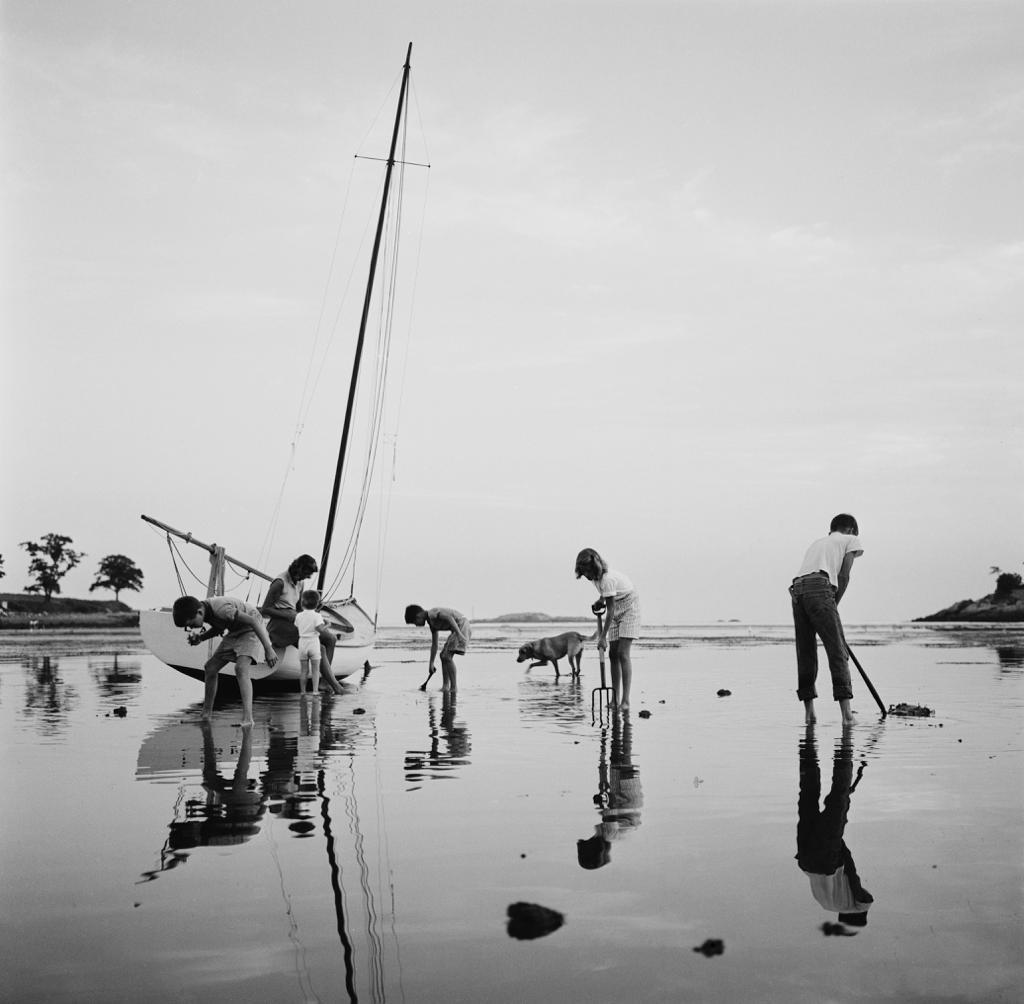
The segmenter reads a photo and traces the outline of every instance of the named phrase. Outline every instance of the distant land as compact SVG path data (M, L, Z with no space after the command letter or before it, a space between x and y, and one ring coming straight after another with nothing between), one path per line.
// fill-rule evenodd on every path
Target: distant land
M22 593L0 593L0 610L0 630L13 630L33 627L46 628L122 628L139 626L139 612L120 601L80 599L52 596L48 604L42 595Z
M957 602L931 615L915 618L914 622L1024 622L1024 588L1015 588L1002 593L992 593L978 600L966 599Z

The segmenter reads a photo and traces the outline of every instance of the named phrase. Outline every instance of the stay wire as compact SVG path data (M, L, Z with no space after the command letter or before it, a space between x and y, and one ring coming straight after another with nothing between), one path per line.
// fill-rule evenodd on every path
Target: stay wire
M374 474L379 443L387 371L390 354L391 332L394 310L398 256L397 252L404 184L404 165L399 171L395 199L390 210L384 236L385 273L389 273L389 278L379 303L376 327L377 361L374 371L371 399L369 403L369 429L363 474L355 516L338 570L327 593L332 595L343 577L352 569L354 590L354 569L364 518Z

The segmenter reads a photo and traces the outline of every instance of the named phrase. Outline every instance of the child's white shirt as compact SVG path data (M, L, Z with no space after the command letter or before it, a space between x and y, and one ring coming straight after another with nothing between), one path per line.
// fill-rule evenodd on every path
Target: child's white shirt
M326 624L326 622L322 615L316 610L308 610L304 609L297 613L294 622L299 634L299 639L312 639L318 636L317 628Z
M858 536L833 531L827 536L814 541L807 550L797 575L799 577L821 571L826 572L832 585L838 587L838 574L847 553L855 555L862 554L864 550Z

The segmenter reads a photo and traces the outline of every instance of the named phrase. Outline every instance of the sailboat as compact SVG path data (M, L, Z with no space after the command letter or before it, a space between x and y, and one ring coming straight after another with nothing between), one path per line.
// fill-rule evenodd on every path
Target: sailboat
M342 477L350 447L358 381L385 225L388 215L393 170L396 164L396 152L407 106L412 46L410 42L404 65L389 153L386 162L382 193L349 385L346 408L319 566L317 588L323 593L341 491ZM375 644L376 620L358 602L353 594L345 598L325 600L321 612L338 639L331 668L338 679L364 669ZM209 657L209 647L189 645L186 632L174 626L170 610L140 611L140 627L144 642L149 651L168 666L195 679L204 679L203 666ZM143 520L165 532L173 555L172 539L179 539L209 552L212 566L207 595L223 592L223 573L225 565L270 583L274 577L248 563L227 554L223 548L199 540L190 532L184 532L150 516L142 515ZM293 684L299 679L299 661L297 647L289 646L281 653L274 668L262 662L250 670L251 679L263 686ZM234 677L234 666L231 662L220 671L222 676ZM362 506L355 519L362 519Z

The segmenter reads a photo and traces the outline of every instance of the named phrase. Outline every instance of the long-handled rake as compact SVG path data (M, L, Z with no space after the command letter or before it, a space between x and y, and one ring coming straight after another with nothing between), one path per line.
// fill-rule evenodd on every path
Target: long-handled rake
M884 705L871 681L864 670L859 661L848 644L844 642L845 648L850 658L854 663L880 710L883 718L885 718L887 713Z
M592 721L604 720L604 712L612 707L614 696L614 690L607 685L606 674L605 649L599 646L599 658L601 685L592 690ZM597 613L598 637L602 634L603 621L601 613Z

